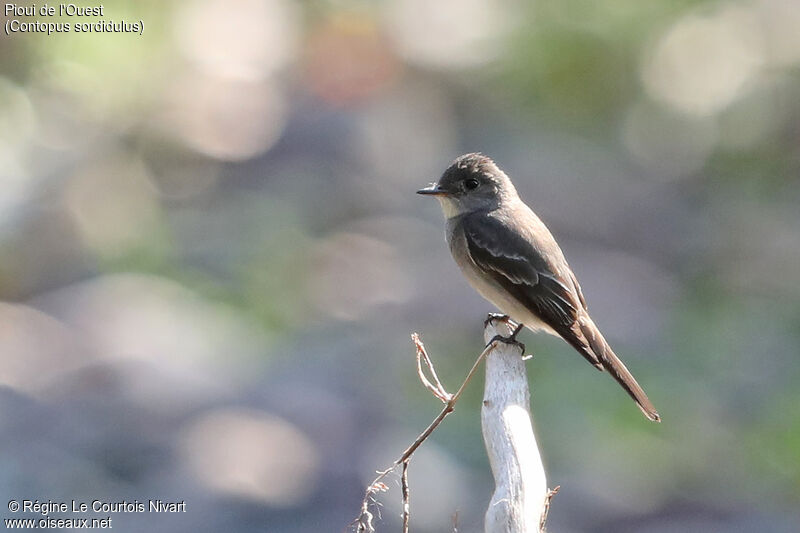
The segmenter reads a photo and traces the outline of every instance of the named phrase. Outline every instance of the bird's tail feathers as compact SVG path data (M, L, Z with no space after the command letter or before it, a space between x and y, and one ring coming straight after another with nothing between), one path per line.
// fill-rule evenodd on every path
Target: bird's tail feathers
M646 417L652 421L660 422L661 418L656 409L644 391L624 364L615 354L589 316L583 316L579 323L580 328L590 347L602 365L626 391L634 400Z

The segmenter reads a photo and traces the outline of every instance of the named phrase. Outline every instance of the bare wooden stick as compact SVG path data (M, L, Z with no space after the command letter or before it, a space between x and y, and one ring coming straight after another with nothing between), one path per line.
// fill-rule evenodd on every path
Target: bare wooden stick
M542 532L548 495L545 473L532 426L530 410L530 394L522 351L515 345L501 344L489 354L486 361L486 379L484 397L481 415L483 435L496 487L485 517L485 533L507 533ZM488 341L497 335L508 336L513 332L507 321L499 319L489 319L484 332L484 338Z

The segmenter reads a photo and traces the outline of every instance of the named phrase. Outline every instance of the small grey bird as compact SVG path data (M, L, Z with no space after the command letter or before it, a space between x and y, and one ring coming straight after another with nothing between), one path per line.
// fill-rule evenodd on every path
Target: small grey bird
M535 331L542 330L565 340L599 370L607 370L628 393L650 420L660 422L660 416L646 394L608 344L590 317L579 283L552 234L534 212L522 201L508 176L488 157L475 153L463 155L455 160L435 185L419 190L418 194L437 196L446 218L446 237L453 257L471 285L485 298L513 320Z

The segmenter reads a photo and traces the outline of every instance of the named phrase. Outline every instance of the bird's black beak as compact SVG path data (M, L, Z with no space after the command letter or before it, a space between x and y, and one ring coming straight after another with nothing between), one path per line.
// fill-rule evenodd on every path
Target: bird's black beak
M423 195L442 196L446 196L450 194L449 192L443 189L438 188L438 185L433 185L416 191L417 194Z

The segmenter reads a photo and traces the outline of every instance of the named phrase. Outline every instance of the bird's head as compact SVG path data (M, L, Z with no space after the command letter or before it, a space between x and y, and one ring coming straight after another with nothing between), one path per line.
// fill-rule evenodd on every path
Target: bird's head
M446 217L449 218L477 211L496 209L505 203L517 198L516 190L508 177L490 158L478 153L470 153L459 157L448 167L435 185L416 191L419 194L436 196L439 200Z

